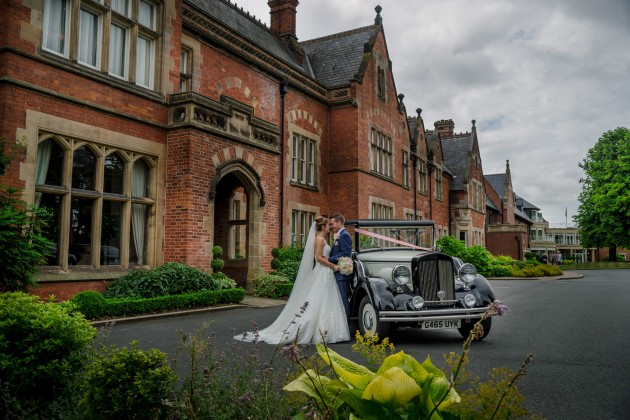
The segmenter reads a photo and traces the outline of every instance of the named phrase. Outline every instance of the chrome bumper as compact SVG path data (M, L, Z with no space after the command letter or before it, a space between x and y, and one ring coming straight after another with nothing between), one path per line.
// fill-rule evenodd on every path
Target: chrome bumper
M434 309L415 311L379 311L379 317L381 322L405 322L441 320L458 319L479 319L486 310L487 308L484 307L480 308L472 308L466 309L462 308L450 309Z

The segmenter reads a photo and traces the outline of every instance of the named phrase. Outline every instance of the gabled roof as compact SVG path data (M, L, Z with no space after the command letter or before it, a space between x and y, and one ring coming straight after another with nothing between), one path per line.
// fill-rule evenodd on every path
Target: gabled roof
M505 180L506 174L505 173L501 174L494 174L484 175L484 177L492 187L502 200L505 198L504 195L505 191L504 190Z
M454 176L450 189L453 190L463 190L466 177L468 155L472 149L473 143L473 138L472 133L460 133L446 138L442 138L442 145L444 164ZM427 132L427 140L431 136L438 135L434 132Z
M240 9L235 5L225 0L185 0L185 2L195 7L222 24L228 27L233 31L254 43L262 49L266 51L304 73L312 78L312 72L308 67L307 62L303 65L298 62L283 40L271 32L269 28L244 11Z
M336 34L303 42L301 45L313 70L314 76L317 81L329 89L349 85L351 80L357 75L361 76L361 65L364 58L364 44L372 44L381 28L380 25L372 25Z
M486 195L486 207L488 207L498 212L499 212L499 208L490 197L489 195Z

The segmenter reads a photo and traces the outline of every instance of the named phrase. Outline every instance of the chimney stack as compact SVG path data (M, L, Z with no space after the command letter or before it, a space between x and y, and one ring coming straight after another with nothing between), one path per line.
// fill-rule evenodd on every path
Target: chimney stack
M298 0L269 0L268 4L270 8L270 30L276 35L282 38L287 35L296 36L296 11L298 3Z
M282 39L299 63L303 65L304 59L304 53L302 48L297 39L296 32L296 19L298 0L269 0L268 4L270 8L270 29L272 33Z
M447 119L449 120L442 120L434 122L435 130L439 132L439 133L442 138L447 137L452 137L454 134L454 123L452 119Z

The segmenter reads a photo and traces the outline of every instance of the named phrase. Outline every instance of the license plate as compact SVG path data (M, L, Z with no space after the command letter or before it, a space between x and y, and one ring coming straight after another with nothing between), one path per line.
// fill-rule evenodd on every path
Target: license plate
M422 321L422 329L434 329L455 328L460 328L461 324L461 319L450 319L448 320L440 320Z

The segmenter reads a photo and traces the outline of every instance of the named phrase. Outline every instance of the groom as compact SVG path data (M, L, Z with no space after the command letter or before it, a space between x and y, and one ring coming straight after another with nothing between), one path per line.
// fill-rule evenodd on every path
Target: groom
M334 213L330 218L330 225L334 235L334 241L328 260L334 264L338 264L339 257L351 257L352 251L352 241L350 235L344 227L345 220L344 216L338 213ZM349 282L351 281L352 275L343 275L340 271L335 271L335 276L342 299L347 318L350 312L349 303Z

